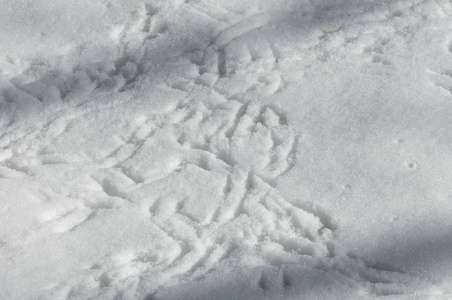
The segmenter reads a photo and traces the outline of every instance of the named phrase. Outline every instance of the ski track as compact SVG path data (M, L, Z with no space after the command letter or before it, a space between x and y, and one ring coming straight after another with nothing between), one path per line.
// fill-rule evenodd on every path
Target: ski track
M99 266L91 271L99 273L99 287L123 287L133 281L136 295L153 295L161 288L171 284L172 279L183 276L198 280L238 253L249 251L277 269L277 275L262 273L256 284L262 290L289 289L297 283L285 269L285 264L303 261L307 256L317 262L316 267L327 272L333 270L354 281L369 283L375 295L390 295L399 293L397 286L402 280L403 274L399 271L380 269L367 265L352 255L332 264L327 261L336 259L332 239L337 228L332 217L314 204L286 201L275 188L278 179L291 169L296 162L298 134L291 126L285 112L275 104L256 101L249 94L266 98L280 92L286 86L279 68L280 61L286 58L279 53L272 42L261 37L259 51L248 43L246 38L268 25L279 22L287 17L287 13L261 13L230 23L240 17L220 6L210 7L188 2L191 8L206 17L227 26L206 47L180 57L197 70L197 76L187 73L166 81L167 87L187 94L172 109L161 114L151 114L123 131L121 141L101 157L90 158L87 178L93 181L91 204L58 215L48 222L56 233L75 232L97 217L97 210L112 207L104 206L101 199L110 197L131 204L146 204L148 212L148 220L166 234L170 242L160 249L150 248L134 252L125 263L139 270L128 277L119 265L107 267ZM76 103L75 107L85 108L80 112L65 104L64 100L72 95L70 88L60 86L58 91L51 95L37 95L32 89L13 83L12 88L36 100L37 105L43 105L57 97L64 107L52 119L38 128L23 134L13 129L15 116L4 122L7 133L0 138L2 151L13 149L13 154L1 159L0 166L32 179L34 172L49 165L64 165L84 161L78 157L47 154L46 149L77 128L77 120L82 117L95 118L105 107L90 107L88 102ZM204 216L198 216L185 207L191 203L182 197L178 199L166 199L164 193L152 201L139 196L142 189L150 188L188 171L222 178L222 199ZM96 92L113 87L122 93L132 86L139 76L147 73L145 57L134 57L126 55L116 61L112 69L93 68L87 71ZM147 4L143 9L140 30L146 34L146 39L154 39L165 33L166 25L159 19L159 9ZM168 158L168 165L162 166L155 163L156 172L142 171L136 166L152 154L164 136L168 141L167 151L178 159ZM372 62L391 63L381 58L382 41L376 41L361 51L373 55ZM447 70L438 75L443 79L434 84L452 93L452 72ZM216 96L213 100L198 100L196 91L207 91ZM331 31L318 38L320 43L336 31ZM344 40L343 46L358 37L352 37ZM13 176L2 171L1 177ZM254 70L252 76L245 70Z

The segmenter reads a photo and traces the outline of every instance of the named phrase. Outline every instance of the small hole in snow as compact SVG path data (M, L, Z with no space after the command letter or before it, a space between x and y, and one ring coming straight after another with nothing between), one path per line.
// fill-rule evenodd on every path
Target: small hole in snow
M106 273L105 272L100 276L99 281L99 287L109 287L111 279L110 281L110 279Z
M408 167L411 169L416 169L417 168L417 164L413 162L412 162L408 164Z

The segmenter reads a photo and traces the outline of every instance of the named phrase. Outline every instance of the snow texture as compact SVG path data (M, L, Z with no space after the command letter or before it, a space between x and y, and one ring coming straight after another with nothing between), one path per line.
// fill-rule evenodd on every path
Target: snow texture
M0 299L446 299L452 296L452 203L452 3L446 0L374 1L342 0L224 1L202 0L107 0L83 1L9 0L0 3L0 246Z

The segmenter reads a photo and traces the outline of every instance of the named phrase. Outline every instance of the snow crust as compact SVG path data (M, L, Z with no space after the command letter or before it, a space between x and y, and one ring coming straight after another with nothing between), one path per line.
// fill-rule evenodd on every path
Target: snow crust
M7 0L0 3L0 249L0 299L444 299L452 296L452 185L452 2L437 0L362 1L352 0L215 1L211 0L104 0L86 1Z

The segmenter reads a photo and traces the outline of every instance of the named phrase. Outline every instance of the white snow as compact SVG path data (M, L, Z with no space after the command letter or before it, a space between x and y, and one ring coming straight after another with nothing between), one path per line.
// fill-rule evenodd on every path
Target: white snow
M67 0L63 2L42 0L7 0L0 2L0 262L0 299L447 299L452 297L452 84L452 2L445 0L282 0L219 1L209 0Z

